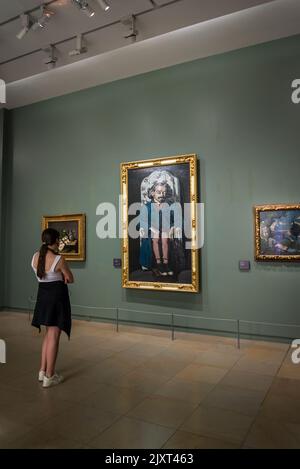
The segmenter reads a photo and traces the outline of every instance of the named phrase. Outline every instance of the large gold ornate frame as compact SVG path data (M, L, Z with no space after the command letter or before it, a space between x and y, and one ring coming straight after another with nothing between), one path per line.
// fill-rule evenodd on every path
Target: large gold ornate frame
M199 250L197 244L197 203L198 199L197 194L197 158L195 154L174 156L129 162L121 164L121 187L122 209L121 220L122 218L122 242L123 246L122 251L122 285L124 288L153 290L164 291L176 291L197 293L199 290ZM129 255L128 222L128 172L141 168L156 167L183 164L189 163L190 191L191 217L191 261L192 279L191 283L165 283L161 282L129 281Z

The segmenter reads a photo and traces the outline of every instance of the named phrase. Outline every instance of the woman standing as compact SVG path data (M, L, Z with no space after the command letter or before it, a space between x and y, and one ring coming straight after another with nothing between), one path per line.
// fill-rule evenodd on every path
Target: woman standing
M47 227L42 234L42 245L39 251L35 253L32 259L32 267L39 282L38 294L33 317L32 325L40 330L42 325L46 326L46 333L43 341L41 359L41 364L38 377L39 381L43 382L43 387L49 387L63 382L63 377L55 372L55 366L58 350L61 331L64 331L70 339L71 325L71 310L67 284L75 282L73 276L63 256L57 254L59 242L59 232L53 229Z

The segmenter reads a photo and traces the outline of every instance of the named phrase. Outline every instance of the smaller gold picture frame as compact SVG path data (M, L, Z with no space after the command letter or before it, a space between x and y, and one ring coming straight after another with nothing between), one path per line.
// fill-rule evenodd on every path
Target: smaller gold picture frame
M262 205L254 206L255 251L255 257L256 261L269 261L292 262L300 262L300 204L280 204L278 205Z
M86 218L85 214L70 214L72 215L43 216L42 223L42 229L53 228L57 230L60 234L60 238L59 253L64 256L67 261L85 261L86 225Z

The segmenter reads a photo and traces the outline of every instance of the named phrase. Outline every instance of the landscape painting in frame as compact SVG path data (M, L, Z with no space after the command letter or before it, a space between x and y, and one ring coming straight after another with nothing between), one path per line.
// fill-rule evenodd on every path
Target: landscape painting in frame
M85 214L76 214L74 215L43 216L42 229L51 228L56 229L59 233L59 254L63 255L69 261L85 261Z
M291 262L300 261L300 204L286 205L262 205L254 207L255 229L255 257L257 261L278 261Z
M123 257L122 286L128 288L192 292L199 292L199 276L197 234L197 156L193 154L121 163L121 173Z

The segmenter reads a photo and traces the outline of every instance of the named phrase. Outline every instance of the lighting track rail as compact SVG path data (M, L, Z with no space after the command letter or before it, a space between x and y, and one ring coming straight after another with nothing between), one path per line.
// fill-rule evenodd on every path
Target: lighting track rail
M138 13L134 14L134 17L137 18L143 15L145 15L154 11L154 8L157 10L163 9L172 5L184 1L182 0L170 0L169 2L162 5L157 5L154 7L154 2L150 2L153 6L153 7ZM13 57L2 62L0 62L0 66L10 63L23 58L28 57L35 54L43 51L43 47L41 47L26 53ZM83 38L93 33L113 26L122 23L122 19L120 19L92 29L90 29L82 34ZM72 36L56 42L50 43L55 47L60 45L71 41L77 38L77 35L72 35ZM5 22L0 24L0 28L4 24L6 24L11 21L19 20L20 16L17 16ZM58 1L59 0L52 0L49 2L43 4L46 6L48 6ZM40 7L28 11L24 14L29 14L35 11L40 9Z
M20 15L19 15L12 17L7 20L3 21L5 22L0 23L0 27L5 25L11 22L15 21L19 19ZM38 6L36 7L31 9L23 12L25 14L29 14L29 15L34 12L40 10L40 6ZM54 3L56 3L59 1L57 0L51 0L47 2L46 1L42 4L46 7L49 6Z

